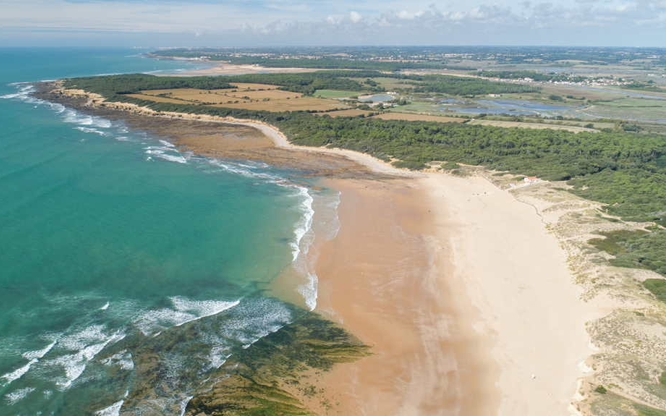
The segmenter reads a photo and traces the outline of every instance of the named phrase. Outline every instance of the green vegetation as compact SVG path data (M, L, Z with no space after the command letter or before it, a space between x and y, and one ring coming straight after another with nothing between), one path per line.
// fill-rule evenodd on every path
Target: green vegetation
M441 167L444 170L453 170L461 168L459 167L461 166L457 163L453 162L446 162L442 164Z
M468 96L491 94L524 93L536 92L540 90L535 87L524 85L490 81L482 79L469 77L441 76L437 75L429 75L421 77L415 76L405 77L409 79L420 81L414 89L415 92L426 93L442 93L451 95Z
M666 253L666 230L658 229L650 232L640 231L619 231L603 233L607 239L595 239L590 241L594 246L610 253L616 257L610 261L612 264L619 267L640 268L649 269L666 276L666 258L663 253Z
M657 297L661 302L666 302L666 280L660 279L649 279L643 282L645 287Z
M349 78L356 77L374 76L378 74L374 72L325 71L301 74L254 74L234 76L200 77L160 77L144 74L117 75L101 77L89 77L66 80L65 86L69 88L78 88L96 92L110 99L119 99L118 95L136 93L142 90L169 89L176 88L220 89L233 88L230 82L270 84L279 86L284 90L306 94L312 94L316 91L325 89L336 90L362 91L366 88L362 84Z
M656 85L654 81L650 80L645 82L641 81L635 81L635 80L630 83L623 85L622 88L646 91L665 92L665 90Z
M325 98L334 99L348 98L360 95L358 91L352 91L330 90L317 90L313 95L317 97Z
M634 404L634 406L638 413L638 416L666 416L666 411L661 410L642 405L638 404Z
M218 77L160 77L142 74L125 74L105 77L102 83L99 77L88 77L76 78L75 86L71 81L64 84L69 88L79 88L88 91L93 91L109 99L119 98L119 95L137 93L142 90L150 90L184 88L194 88L208 90L234 88L225 79Z
M368 348L337 325L314 314L308 312L294 322L265 337L246 349L238 347L200 394L196 395L187 406L187 415L209 414L220 415L275 415L302 416L311 414L294 394L296 390L306 397L313 398L318 394L318 390L301 375L308 370L327 371L336 363L353 361L369 354Z
M589 243L600 250L605 251L612 255L617 257L627 254L628 250L624 243L638 236L642 236L648 233L646 231L638 230L635 231L622 230L616 231L600 233L605 237L590 240Z
M634 231L617 231L602 233L606 238L593 239L588 242L594 246L615 256L610 262L615 266L621 267L649 269L666 276L666 259L664 255L666 251L666 230L660 229L655 229L649 232L640 230ZM644 287L654 294L656 298L666 303L666 280L660 279L649 279L643 282ZM666 372L659 378L662 384L666 385Z
M200 77L160 77L144 74L115 75L111 76L78 78L66 80L65 86L69 88L79 88L99 93L110 99L120 99L119 95L139 92L141 90L181 88L215 89L232 88L231 82L279 85L284 90L312 95L319 91L335 90L354 95L364 91L379 92L386 91L375 81L368 83L368 79L379 77L386 79L392 78L404 81L414 86L414 92L470 96L489 94L532 92L539 91L534 87L490 81L477 78L431 75L422 76L414 75L384 74L374 71L337 71L334 70L292 74L252 74L232 76Z
M607 389L602 385L599 385L593 390L597 393L601 394L605 394L607 393Z

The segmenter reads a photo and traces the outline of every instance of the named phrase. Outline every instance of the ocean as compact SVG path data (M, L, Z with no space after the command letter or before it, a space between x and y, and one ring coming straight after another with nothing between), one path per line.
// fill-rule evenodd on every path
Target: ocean
M182 414L195 389L239 347L245 348L294 320L300 312L316 306L316 280L306 255L314 238L313 223L317 216L326 217L330 236L336 231L335 210L340 197L336 192L309 186L298 172L277 169L261 163L208 159L178 149L163 139L112 121L32 98L32 82L66 77L129 72L169 73L194 68L197 63L144 59L137 50L100 49L0 49L0 182L0 415L117 415L130 404L135 413ZM282 273L295 270L302 279L290 290L302 293L301 305L291 305L272 295L271 284Z

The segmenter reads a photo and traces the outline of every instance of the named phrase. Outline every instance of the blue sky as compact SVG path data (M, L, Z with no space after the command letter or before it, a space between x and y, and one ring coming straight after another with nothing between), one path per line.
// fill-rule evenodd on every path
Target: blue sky
M169 0L0 0L0 46L102 45L107 46L266 46L293 45L588 45L611 46L666 46L666 0L527 0L452 0L444 1L422 0L399 1L387 0L245 0L195 0L186 2Z

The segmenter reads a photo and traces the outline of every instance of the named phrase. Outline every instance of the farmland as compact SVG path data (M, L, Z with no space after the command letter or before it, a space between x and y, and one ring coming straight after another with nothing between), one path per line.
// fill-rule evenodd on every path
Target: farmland
M214 106L222 106L230 108L236 108L259 111L300 111L323 112L350 108L338 100L324 99L305 95L301 93L280 90L278 86L267 84L245 83L234 83L230 89L205 90L201 89L185 88L149 90L143 90L138 93L127 96L142 100L166 103Z

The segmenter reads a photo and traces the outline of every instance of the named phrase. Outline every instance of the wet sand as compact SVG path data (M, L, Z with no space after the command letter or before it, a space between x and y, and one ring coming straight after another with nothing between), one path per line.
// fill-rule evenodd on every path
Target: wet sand
M465 318L459 315L456 306L462 300L452 291L447 278L452 271L450 260L444 252L435 251L433 228L434 214L418 179L398 179L381 181L333 179L325 181L327 185L343 192L339 209L341 228L337 238L320 246L317 270L320 280L318 311L333 320L340 323L372 348L372 355L353 363L338 365L321 379L331 403L338 403L335 414L374 415L487 415L494 413L496 392L492 384L492 365L482 355L482 339L473 333Z

